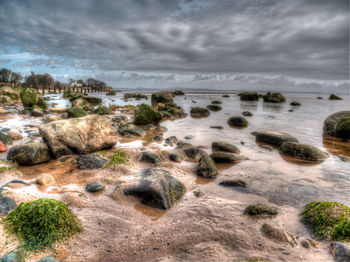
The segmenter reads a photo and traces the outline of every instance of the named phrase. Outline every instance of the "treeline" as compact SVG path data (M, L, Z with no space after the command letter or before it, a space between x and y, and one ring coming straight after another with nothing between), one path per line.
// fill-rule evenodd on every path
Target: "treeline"
M80 80L69 79L69 83L61 83L60 81L56 81L51 75L47 73L43 74L36 74L33 72L28 76L25 77L23 82L20 82L23 78L20 73L13 72L10 70L3 67L0 71L0 81L1 85L5 85L9 84L13 86L21 86L27 88L32 88L43 91L46 90L50 91L51 90L58 91L69 89L89 89L97 91L100 91L108 89L112 89L113 88L108 86L105 82L91 78L89 78L85 81L80 79Z

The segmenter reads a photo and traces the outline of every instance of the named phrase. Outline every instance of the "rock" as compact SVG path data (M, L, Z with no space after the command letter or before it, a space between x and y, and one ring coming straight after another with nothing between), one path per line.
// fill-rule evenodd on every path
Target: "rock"
M136 100L147 99L148 99L148 96L143 94L137 93L127 93L125 94L124 95L124 99L126 99L126 100L131 98L135 98Z
M317 97L317 99L323 99L323 97Z
M78 169L83 170L89 170L93 169L102 168L107 161L107 160L103 158L96 154L90 154L86 155L81 155L77 157L75 161L75 165Z
M153 131L158 132L166 132L168 129L166 127L162 126L159 126Z
M262 232L264 236L278 243L287 243L293 246L297 245L297 243L293 235L290 234L285 232L281 229L276 228L266 223L264 223L261 228L261 232Z
M187 115L182 107L177 106L175 103L168 103L166 104L158 104L158 110L163 116L163 118L179 118L186 117Z
M177 140L176 136L172 136L167 138L166 137L165 143L171 146L172 146L177 143L178 140Z
M212 150L215 151L222 151L227 152L239 154L240 152L239 148L229 143L225 142L213 142L212 145Z
M87 185L86 187L86 191L91 192L97 192L103 190L105 188L104 185L98 182L94 182L92 183Z
M95 108L95 113L99 115L108 115L112 114L112 109L108 107L102 105L100 106L96 109Z
M7 155L7 159L16 162L20 165L24 165L27 166L39 164L48 162L51 158L50 156L49 149L45 143L29 143L27 144L22 144L11 147Z
M8 133L8 134L11 138L13 140L22 140L23 138L23 136L20 131L13 129L11 129Z
M245 111L243 112L242 113L243 116L252 117L253 115L254 114L248 111Z
M331 253L334 257L337 262L350 262L350 246L344 243L340 242L333 241L330 245L330 249Z
M154 141L160 142L164 140L164 138L162 136L156 135L151 139Z
M295 106L301 106L301 103L296 101L294 101L290 103L290 105Z
M344 162L350 162L350 156L340 155L339 156L340 160Z
M21 100L24 107L27 108L33 108L36 106L42 109L42 110L46 110L47 109L47 105L42 96L36 90L29 88L24 88L20 93Z
M142 203L149 206L156 208L163 209L168 209L172 207L177 201L179 201L184 194L186 190L183 184L175 178L171 176L169 172L165 170L158 168L149 168L143 176L138 186L126 188L124 191L124 195L134 195L140 198Z
M330 136L343 138L346 139L350 139L350 111L340 111L338 112L333 114L327 117L325 121L324 120L324 125L323 130L325 134Z
M134 124L129 122L130 123L124 124L120 124L118 128L118 131L121 135L126 136L137 136L144 137L146 134L146 132L139 127L135 125Z
M73 108L68 109L68 118L79 118L84 117L88 114L87 113L84 109L76 107L71 107Z
M157 127L155 125L151 124L147 124L144 128L145 130L150 131L154 131Z
M224 128L221 126L210 126L210 128L217 129L221 130L222 129Z
M257 132L255 133L256 137L256 141L264 143L269 144L280 147L284 142L298 142L298 140L294 137L286 133L271 131L267 131L265 132Z
M181 96L185 95L183 91L179 90L175 90L177 91L170 92L175 96L178 95L176 96Z
M54 183L55 181L54 177L52 175L48 174L42 174L36 179L36 183L43 186L47 186Z
M203 155L199 160L199 164L197 169L197 173L198 175L206 178L210 178L216 176L218 173L214 160L207 155Z
M192 135L188 135L184 137L185 139L189 140L194 138L194 136Z
M169 154L169 159L175 162L179 162L178 163L182 162L183 158L183 156L179 153L173 152Z
M240 100L243 101L257 101L259 100L259 96L258 93L254 92L245 92L238 94L240 96Z
M144 125L152 123L159 123L162 118L162 115L158 112L153 109L150 105L144 104L142 104L135 110L134 115L134 120L135 124L139 124Z
M204 193L199 189L195 189L193 192L196 197L198 198L204 196Z
M268 92L267 94L263 96L264 102L281 103L286 101L285 97L280 93L272 93Z
M102 103L102 99L97 97L84 96L84 99L90 103L94 105L98 105Z
M4 143L0 141L0 152L7 152L7 148L5 144Z
M85 154L109 148L115 145L117 141L117 135L108 117L95 115L91 115L81 118L75 118L64 120L59 120L40 126L39 131L45 141L48 145L53 155L57 158L63 155L68 155L76 153L79 154Z
M278 210L276 207L265 205L267 204L257 203L259 204L250 205L244 210L244 214L246 215L253 216L269 216L276 215L278 214Z
M16 204L14 200L8 197L4 197L0 196L0 216L6 215L12 210L16 208Z
M208 117L210 114L209 110L205 108L197 107L195 107L191 109L190 113L191 117L199 118L204 117Z
M152 94L151 99L152 105L155 105L159 103L163 103L164 104L169 103L173 103L173 96L171 92L167 91L161 91Z
M219 183L220 186L227 187L246 187L247 185L248 184L244 181L239 179L235 180L225 180Z
M146 152L142 152L142 156L141 157L140 162L155 163L158 163L159 162L159 158L158 155L154 154L155 153Z
M206 151L204 151L198 147L188 147L184 149L183 150L187 157L192 158L197 158L195 157L200 156L207 153L204 152Z
M222 110L222 107L214 104L210 104L212 105L208 105L207 108L208 109L215 112Z
M284 142L280 148L280 153L286 155L304 160L311 161L322 161L329 157L329 155L321 150L315 147L310 145L302 144L295 142Z
M180 141L178 143L177 141L177 146L176 148L178 149L182 149L192 147L192 144L190 143L185 142L181 141Z
M70 108L62 107L63 108L57 107L53 107L49 109L49 112L54 113L63 114L61 113L66 113L69 109Z
M7 111L2 107L0 107L0 114L7 114Z
M215 100L210 103L214 104L222 104L222 102L217 100Z
M115 96L116 95L116 91L114 90L110 90L112 91L109 91L105 94L108 96Z
M48 116L46 120L47 122L51 122L59 120L60 120L63 118L59 115L51 115L49 116Z
M13 251L7 255L1 258L0 257L0 262L25 262L25 257L24 253L18 250L15 250Z
M226 94L227 95L222 95L222 97L226 98L230 97L230 96Z
M112 122L119 123L117 124L122 123L127 123L128 119L126 116L122 115L118 116L116 116L112 118Z
M329 100L344 100L342 98L336 95L332 94L331 94L329 98Z
M237 116L239 117L232 117L228 120L228 124L232 127L248 127L248 122L245 118L241 117Z
M234 163L239 162L237 161L244 159L238 155L232 153L224 152L214 152L210 154L210 156L215 162L216 163Z
M38 260L37 262L58 262L58 260L51 256L47 256L45 257L44 257Z
M44 115L44 110L41 108L37 106L34 106L32 110L31 115L35 117L43 117Z
M12 138L8 135L2 132L0 132L0 140L3 144L8 145L14 144L13 143L13 142Z
M72 102L72 108L79 108L88 111L92 111L94 107L94 105L86 100L85 97L79 96L81 97L74 97L69 100Z

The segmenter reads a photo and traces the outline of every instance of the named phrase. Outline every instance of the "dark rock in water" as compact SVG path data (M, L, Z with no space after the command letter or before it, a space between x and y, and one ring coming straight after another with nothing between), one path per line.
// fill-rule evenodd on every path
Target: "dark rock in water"
M24 165L27 166L39 164L47 162L51 159L49 151L49 149L45 143L30 143L26 144L22 144L11 147L8 153L7 158L9 160L16 162L20 165Z
M160 142L164 140L164 138L162 136L156 135L151 139L154 141Z
M216 176L218 173L214 160L207 155L203 155L199 160L199 164L197 169L197 173L198 175L206 178L210 178Z
M177 90L170 93L174 94L172 95L178 96L182 96L186 94L181 90Z
M165 132L168 130L166 127L162 126L159 126L153 131L158 132L162 132L160 133Z
M10 184L21 184L26 186L30 186L30 184L22 180L14 179L16 180L11 180L11 181L5 184L5 186L8 186Z
M208 105L207 108L208 109L215 112L222 110L222 107L214 104L210 104L212 105Z
M324 133L330 136L343 138L346 139L350 139L350 111L340 111L338 112L333 114L327 117L325 121L324 120L324 125L323 129Z
M153 109L150 105L144 104L142 104L135 110L134 115L134 120L135 124L145 125L147 124L154 123L158 123L162 119L162 115L158 112Z
M301 106L301 103L297 101L294 101L290 103L290 105L295 106Z
M239 148L229 143L225 142L213 142L212 145L212 150L217 151L222 151L227 152L234 153L238 154L240 152Z
M289 109L288 112L294 112L294 110L293 109Z
M317 99L323 99L323 97L317 97Z
M6 197L1 197L0 195L0 215L6 215L12 210L16 208L17 206L14 200L10 198Z
M130 136L132 137L137 136L144 137L146 134L146 132L139 127L134 124L129 122L130 123L124 124L120 124L118 128L118 131L121 135L126 136Z
M243 114L241 115L249 117L253 116L253 113L252 113L248 111L245 111L241 113Z
M175 162L176 162L180 163L183 159L183 156L181 154L174 152L169 154L169 159Z
M38 260L37 262L58 262L58 260L51 256L46 256L48 257L44 257Z
M222 97L227 98L231 96L228 95L222 95Z
M0 258L0 262L25 262L25 257L24 253L19 250L14 250L7 255Z
M210 126L210 128L216 129L220 129L220 130L224 128L221 126Z
M250 205L244 210L244 214L246 215L255 216L264 216L268 215L269 216L278 214L278 209L272 206L269 206L261 203L257 203L259 204Z
M159 104L158 107L158 111L163 114L163 118L167 117L168 118L182 118L187 116L187 114L185 113L183 108L174 103L169 103L165 104Z
M222 104L222 102L217 100L215 100L210 103L214 104Z
M141 157L140 162L157 163L159 162L159 158L156 154L148 152L143 152Z
M298 142L298 140L294 137L286 133L271 131L267 131L265 132L257 132L255 133L257 142L261 142L277 146L281 146L284 142Z
M337 262L350 262L350 246L344 243L340 242L333 241L330 245L330 249L331 253L334 257Z
M177 140L176 136L172 136L167 138L166 137L165 143L171 146L172 146L177 143L178 140Z
M315 188L310 186L296 185L289 185L288 188L288 193L292 195L299 196L316 196L317 194L317 192Z
M162 91L154 93L153 93L151 98L152 106L153 104L162 103L164 104L169 103L173 103L173 96L171 92L167 91Z
M232 127L246 127L248 126L248 122L245 118L241 117L232 117L228 120L228 124Z
M171 175L168 171L158 168L149 168L143 176L138 186L126 188L124 191L124 195L134 195L140 198L142 203L147 205L153 207L161 209L168 209L172 207L177 201L179 201L184 194L186 190L183 184Z
M268 92L267 94L263 96L264 102L279 103L285 102L286 100L284 96L280 93L272 93Z
M219 185L226 187L246 187L247 185L248 184L244 181L239 179L235 180L225 180L219 183Z
M243 101L257 101L259 100L259 96L258 93L254 92L244 92L237 95L240 96L240 100Z
M89 183L86 187L86 190L89 192L96 192L100 191L104 189L104 185L99 182L94 182L90 184Z
M188 135L183 138L190 140L188 139L193 139L194 136L192 135Z
M89 170L98 168L102 168L107 161L107 160L103 158L98 155L94 154L90 154L86 155L81 155L77 157L76 162L76 166L81 170Z
M204 151L198 147L190 147L183 149L183 150L187 157L191 158L195 158L199 155L207 154L204 152L206 151Z
M200 107L195 107L191 109L190 114L191 116L196 118L207 117L211 114L210 113L208 109Z
M240 156L232 153L226 152L214 152L210 154L210 156L215 162L216 163L235 163L243 159Z
M13 140L12 139L9 135L5 134L2 132L0 132L0 141L6 145L10 145L13 144Z
M179 141L178 143L177 141L177 149L182 149L192 147L192 145L193 144L182 141Z
M310 145L302 144L295 142L284 142L280 148L280 153L293 157L309 161L320 161L324 160L329 157L329 155L321 150L315 147Z
M342 98L336 95L332 94L331 94L329 98L329 100L344 100Z
M198 103L196 101L192 101L192 103Z

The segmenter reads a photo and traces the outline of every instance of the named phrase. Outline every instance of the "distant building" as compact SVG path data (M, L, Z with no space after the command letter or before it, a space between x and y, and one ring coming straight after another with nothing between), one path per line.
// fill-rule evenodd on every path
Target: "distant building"
M69 84L71 85L69 86L74 87L82 87L83 85L83 84L78 82L78 81L75 80Z

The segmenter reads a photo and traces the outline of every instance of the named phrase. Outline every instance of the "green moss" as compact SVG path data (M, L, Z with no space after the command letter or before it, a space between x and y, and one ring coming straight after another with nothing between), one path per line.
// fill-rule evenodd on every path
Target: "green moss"
M41 198L34 201L26 202L21 203L17 208L9 213L2 222L5 228L10 234L14 234L22 240L22 246L25 250L30 251L50 248L57 241L61 241L77 233L82 232L82 228L79 220L63 202L53 199Z
M8 171L14 170L15 168L11 166L1 166L0 169L0 174Z
M107 115L112 114L112 109L105 106L99 106L95 111L96 114L103 115Z
M47 105L43 98L39 97L36 104L37 106L45 110L47 109Z
M108 92L107 91L106 95L111 96L112 96L116 95L116 91L112 90Z
M71 118L78 118L83 117L87 115L86 111L84 111L84 110L80 108L73 107L69 109L68 110L68 117Z
M102 103L102 99L97 97L87 97L89 96L83 98L88 102L92 104L97 105Z
M157 123L162 119L162 115L158 112L153 109L150 105L144 104L142 104L135 110L134 115L134 122L137 124L144 124Z
M36 105L41 108L45 110L47 109L47 105L43 98L34 90L32 89L23 89L20 94L23 106L26 108L32 108Z
M124 95L124 99L134 98L139 99L148 99L148 96L143 94L137 93L127 93L125 94Z
M121 150L116 150L112 155L108 156L109 160L105 165L106 167L119 164L125 164L129 163L129 160L126 152Z
M0 141L4 143L5 145L9 145L13 144L13 140L12 139L9 135L5 134L2 132L0 132Z
M302 216L302 220L309 229L320 239L326 239L330 237L333 240L337 240L350 241L350 208L342 204L335 202L316 201L308 204L305 209L301 214Z

